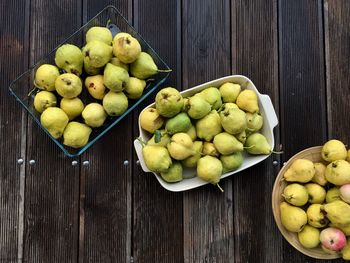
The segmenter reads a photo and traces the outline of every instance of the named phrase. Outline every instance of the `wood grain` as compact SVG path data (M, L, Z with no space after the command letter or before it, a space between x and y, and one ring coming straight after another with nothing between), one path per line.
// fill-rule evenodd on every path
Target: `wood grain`
M183 85L184 89L190 88L195 85L227 75L231 74L230 17L230 1L182 1L182 45ZM184 262L228 262L234 258L234 238L233 215L232 184L232 179L228 178L219 182L225 192L221 193L219 189L212 185L207 185L184 193L184 230Z
M78 254L78 222L79 174L79 166L73 167L69 158L65 157L63 153L32 120L28 117L27 150L27 159L35 161L35 165L27 166L26 173L25 206L24 258L24 262L36 262L44 260L48 262L76 262ZM31 1L30 16L30 64L32 65L56 46L81 25L81 2L72 1L50 2L38 0Z
M266 262L283 262L282 238L273 220L271 204L271 191L279 166L274 166L273 161L279 162L279 156L273 155L263 162L245 171L233 176L234 223L235 235L235 262L258 262L262 260ZM279 110L278 72L277 25L277 1L261 0L243 1L235 1L232 7L232 29L233 47L232 58L233 73L245 75L253 81L260 92L270 96L277 114ZM274 129L275 139L275 149L279 149L279 126Z

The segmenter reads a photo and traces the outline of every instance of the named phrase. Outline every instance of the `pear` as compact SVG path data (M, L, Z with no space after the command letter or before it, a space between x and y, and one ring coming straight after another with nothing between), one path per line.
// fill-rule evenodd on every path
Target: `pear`
M203 143L203 147L202 151L203 155L209 155L215 157L219 157L220 154L216 148L214 144L215 143L209 142L205 142Z
M166 123L165 128L167 132L171 135L181 132L187 132L191 126L191 121L187 114L183 112L182 112L169 119Z
M341 251L342 257L345 260L350 260L350 240L348 237L347 242L345 246Z
M144 146L142 151L143 153L143 157L146 165L149 170L153 172L159 172L157 173L165 172L168 170L172 163L171 157L170 157L169 153L165 147L153 145L148 145Z
M209 87L196 94L195 96L197 96L201 97L205 100L211 105L212 109L218 110L222 105L221 94L220 92L217 88L213 87Z
M312 178L312 182L314 182L322 186L325 186L327 183L327 179L326 181L325 174L326 166L322 163L314 163L315 173L314 177Z
M103 106L104 109L109 116L120 116L127 110L128 106L128 99L124 93L122 92L117 92L109 91L104 97L102 102Z
M309 183L305 185L306 190L307 189L309 196L309 202L313 204L322 204L324 201L326 196L326 192L324 188L321 186L315 183Z
M188 113L187 112L189 108L189 98L183 98L183 103L184 103L183 107L181 111L184 112Z
M284 174L284 179L288 182L295 182L306 183L310 181L313 177L315 173L314 165L313 162L307 159L296 159L287 170Z
M167 171L163 172L160 173L161 176L163 180L169 183L172 183L181 181L183 178L183 170L182 166L180 162L173 162L172 164Z
M240 109L241 109L248 112L253 113L259 112L258 99L256 92L252 90L245 89L239 94L237 98L236 103Z
M328 162L332 162L338 160L345 160L347 156L347 151L345 146L341 141L333 139L328 141L323 145L321 153L323 159Z
M256 113L251 113L247 112L246 115L247 124L247 128L250 132L254 132L258 131L262 128L263 124L263 118L260 114Z
M198 161L201 157L201 155L203 147L203 142L201 141L195 141L194 140L192 149L193 151L193 155L183 160L182 161L183 166L187 167L188 168L193 168L197 167L197 163Z
M246 150L249 154L258 155L263 154L267 155L271 153L272 151L271 147L267 141L266 137L260 133L256 132L248 136L245 143L246 149Z
M103 125L107 115L102 105L98 103L91 103L87 105L86 106L82 112L82 116L86 124L94 128L99 127Z
M189 116L193 119L200 119L207 115L211 110L211 106L206 100L199 96L193 96L188 99L188 108L187 112Z
M228 110L232 108L234 109L238 109L240 108L236 105L238 104L228 102L226 103L224 103L221 108L221 112L222 111Z
M322 228L326 226L329 222L329 220L328 220L323 212L321 204L312 204L307 208L307 212L308 224L314 227L318 228Z
M72 73L78 76L82 74L83 65L83 61L84 57L82 51L77 46L70 44L64 44L57 49L55 55L55 62L58 67L62 69L66 72L68 73Z
M96 68L92 66L91 67L91 62L89 58L88 57L84 57L84 71L89 75L96 75L100 74L102 68Z
M145 80L141 80L134 77L130 77L129 80L129 81L126 86L124 92L128 98L133 99L138 99L142 96L144 89L146 86L146 82Z
M92 76L86 77L85 82L85 86L92 97L99 100L102 100L106 93L106 89L103 82L103 76L101 75L94 75L96 76Z
M181 111L183 107L183 98L180 93L179 91L174 88L170 87L168 87L160 90L157 94L155 100L156 108L160 115L169 118L173 117Z
M190 137L185 133L176 133L171 137L170 142L167 146L167 148L171 157L176 160L183 160L187 158L193 154L194 153L193 148L193 143Z
M71 73L65 73L56 78L55 85L56 90L58 94L64 98L72 98L76 97L81 94L82 88L82 84L81 79L77 76Z
M347 152L347 156L346 160L349 162L350 162L350 148Z
M340 195L340 189L337 187L332 187L334 188L329 189L326 194L326 203L330 203L337 200L341 200Z
M48 91L54 91L55 89L55 82L56 78L60 75L58 68L56 66L48 64L44 64L40 66L39 66L37 70L35 72L35 78L34 83L35 81L35 86L39 88L40 89Z
M295 207L290 205L286 202L282 202L280 205L281 222L282 224L288 231L293 232L299 232L303 229L307 222L307 216L304 210L298 207Z
M102 42L108 45L111 45L112 43L112 35L111 31L107 28L106 27L94 26L95 27L91 27L86 33L86 42L88 43L92 41L97 40Z
M222 130L221 121L220 122L220 117L216 110L212 110L209 114L204 117L196 122L196 127L197 135L200 139L204 139L206 141L212 141L215 135L219 134Z
M124 63L128 64L133 62L137 59L141 52L141 46L137 39L131 36L130 34L123 32L124 33L120 33L116 34L113 40L113 53L118 59Z
M105 68L104 71L104 85L110 90L115 92L119 92L125 89L125 88L128 84L129 80L129 75L127 71L120 67L114 65L110 63L108 63Z
M220 160L222 164L223 168L223 173L224 173L238 169L242 164L243 162L243 156L241 152L237 152L229 155L222 155L220 156Z
M246 116L245 112L239 109L229 108L231 109L226 109L220 112L221 125L225 131L231 134L237 134L243 132L247 127L247 123Z
M60 138L62 135L66 126L67 125L69 120L68 117L65 112L61 109L57 107L50 107L46 109L45 109L41 115L40 117L40 121L43 127L47 129L47 130L51 135L53 137L56 139Z
M50 107L55 107L57 102L56 96L51 92L47 91L44 90L37 93L34 98L34 102L33 102L35 110L41 113L47 108Z
M190 137L192 140L193 141L195 141L197 139L197 135L195 126L191 123L190 127L186 132Z
M346 236L350 236L350 224L348 225L342 226L341 224L340 226L338 225L330 224L330 226L333 226L340 229Z
M235 135L236 138L243 144L245 144L247 137L246 131L245 130L240 133Z
M159 114L155 108L147 108L141 112L139 116L139 121L141 128L153 134L154 132L162 127L164 122L164 118L161 116Z
M117 66L121 67L127 71L129 71L129 65L122 62L116 57L112 57L110 61L110 63L116 66Z
M64 98L63 97L60 103L60 107L67 115L70 121L71 120L72 120L79 116L82 112L84 108L84 104L83 103L78 97L70 99Z
M308 201L309 197L307 190L303 185L295 183L291 183L293 184L290 184L285 187L282 195L287 202L295 206L301 206L305 205Z
M236 100L238 96L241 91L241 85L228 82L223 84L219 87L219 89L223 102L230 102L234 103Z
M350 205L340 200L337 200L330 203L324 204L322 208L326 213L327 218L334 224L342 226L345 226L350 224Z
M327 181L335 185L342 185L350 183L350 163L344 160L337 160L327 165L325 172L325 177Z
M147 53L145 52L141 52L135 61L130 64L130 71L133 76L139 79L147 79L159 72L160 72L152 57Z
M147 141L147 145L154 145L166 147L169 142L170 144L170 137L168 133L167 133L165 129L163 129L159 131L159 135L155 134ZM158 136L161 138L156 138Z
M220 160L212 156L207 155L199 159L197 165L197 176L203 180L215 185L220 181L220 176L221 178L223 168L221 163Z
M91 134L92 130L90 127L85 124L79 123L80 122L71 121L73 122L69 122L64 131L63 136L64 139L63 144L74 148L80 148L84 146L88 143L90 134Z
M298 234L298 239L301 245L306 248L315 248L319 245L320 241L320 232L317 228L307 225L306 224L302 231L301 230Z
M83 52L84 58L88 64L95 68L99 68L104 66L109 62L112 57L112 47L108 45L103 42L96 40L92 40L85 45L82 50Z
M237 140L234 136L226 132L223 132L216 135L213 140L215 147L219 152L220 154L227 155L237 152L239 152L243 151L243 144Z

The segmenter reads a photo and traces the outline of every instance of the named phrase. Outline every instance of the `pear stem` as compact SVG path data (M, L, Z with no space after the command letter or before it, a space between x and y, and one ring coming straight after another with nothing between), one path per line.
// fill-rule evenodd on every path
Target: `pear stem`
M29 91L29 93L27 95L29 98L32 94L36 89L37 87L38 89L38 87L35 82L36 81L33 82L35 87Z
M216 185L220 190L223 194L224 191L219 184L218 182Z
M158 68L157 72L172 72L172 69L166 70L159 70Z

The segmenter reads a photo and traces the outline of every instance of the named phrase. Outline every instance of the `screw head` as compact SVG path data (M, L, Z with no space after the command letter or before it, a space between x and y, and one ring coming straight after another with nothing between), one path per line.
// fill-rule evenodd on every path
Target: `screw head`
M85 160L87 161L83 161L83 166L88 166L89 165L89 161Z
M20 157L17 161L18 165L19 163L20 165L24 163L24 160L21 158Z
M278 165L278 161L274 160L276 161L273 161L273 165L276 166Z
M140 161L138 159L136 162L137 165L140 165Z
M129 162L130 161L126 160L123 162L124 166L128 166Z
M75 166L79 163L75 160L72 161L72 166Z
M34 161L33 159L29 161L30 166L31 165L34 165L35 163L35 159Z

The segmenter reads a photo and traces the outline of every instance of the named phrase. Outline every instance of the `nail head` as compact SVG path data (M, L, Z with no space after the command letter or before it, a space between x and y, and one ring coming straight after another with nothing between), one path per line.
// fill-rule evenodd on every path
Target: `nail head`
M72 165L75 166L79 163L75 160L73 162L72 160Z
M89 165L89 161L84 161L83 164L85 166Z
M23 164L24 160L21 158L20 157L17 161L18 164Z
M29 163L30 165L34 165L35 164L35 160L30 160Z

